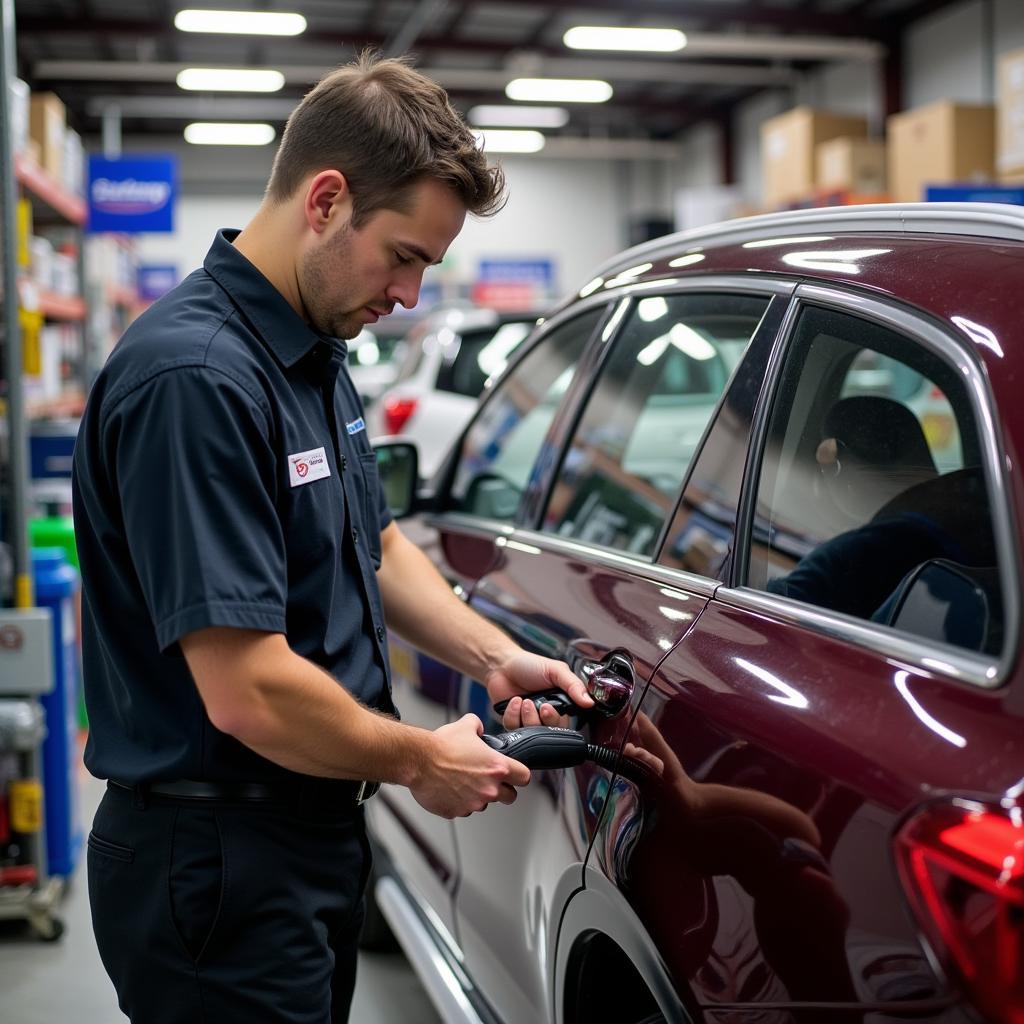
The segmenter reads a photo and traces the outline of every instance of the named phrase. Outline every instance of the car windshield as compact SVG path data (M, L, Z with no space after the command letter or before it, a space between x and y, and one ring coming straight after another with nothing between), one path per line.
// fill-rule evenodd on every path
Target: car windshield
M514 351L532 330L535 320L531 319L507 321L496 326L473 330L466 330L453 340L444 355L438 375L437 386L439 390L475 398L481 394L487 380L501 374Z

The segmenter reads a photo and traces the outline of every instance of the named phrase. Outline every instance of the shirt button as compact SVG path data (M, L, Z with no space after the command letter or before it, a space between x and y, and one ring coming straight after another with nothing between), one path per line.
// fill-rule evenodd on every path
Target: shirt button
M342 471L345 471L347 468L347 457L342 454L340 463Z
M383 642L385 634L383 627L377 625L376 630L376 634L378 641Z
M352 539L354 543L358 543L358 529L353 528L351 532Z

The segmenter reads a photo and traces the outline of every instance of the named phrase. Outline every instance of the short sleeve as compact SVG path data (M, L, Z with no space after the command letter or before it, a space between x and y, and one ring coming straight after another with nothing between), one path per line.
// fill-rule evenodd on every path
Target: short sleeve
M119 496L129 550L162 651L194 630L217 625L285 633L286 565L284 536L276 509L276 467L269 414L249 391L220 370L190 365L165 371L121 399L103 424L104 449Z

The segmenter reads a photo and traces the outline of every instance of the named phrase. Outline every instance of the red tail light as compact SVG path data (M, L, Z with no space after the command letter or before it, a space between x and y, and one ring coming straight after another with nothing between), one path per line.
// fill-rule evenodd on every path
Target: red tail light
M1006 809L963 800L930 807L910 820L896 837L898 868L919 922L938 956L964 983L976 1007L994 1024L1024 1024L1024 810L1018 807Z
M384 400L384 416L386 429L388 434L399 434L416 409L419 401L415 398L407 398L394 397Z

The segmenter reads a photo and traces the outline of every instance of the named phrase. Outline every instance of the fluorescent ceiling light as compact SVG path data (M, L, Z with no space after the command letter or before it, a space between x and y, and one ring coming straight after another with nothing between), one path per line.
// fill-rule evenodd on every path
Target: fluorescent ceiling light
M200 145L266 145L273 141L276 133L270 124L256 123L196 122L187 126L184 131L184 138L188 143Z
M296 13L186 9L178 12L174 21L175 27L182 31L189 32L291 36L301 34L306 28L306 18Z
M576 26L570 29L563 36L564 44L572 49L659 52L676 52L683 49L687 43L686 35L681 31L673 29L623 27Z
M178 74L176 80L179 87L186 90L216 91L275 92L283 87L285 79L281 72L273 70L190 68L182 71Z
M561 79L522 78L511 81L506 87L505 92L509 99L527 101L570 102L586 102L595 103L606 102L613 94L612 86L603 80L589 79Z
M536 152L542 149L545 143L545 138L540 132L531 130L488 130L473 132L485 152L526 153Z
M473 124L486 127L535 128L561 128L569 121L569 112L562 107L526 107L511 105L481 105L472 108L468 114L468 120Z

